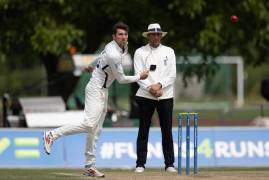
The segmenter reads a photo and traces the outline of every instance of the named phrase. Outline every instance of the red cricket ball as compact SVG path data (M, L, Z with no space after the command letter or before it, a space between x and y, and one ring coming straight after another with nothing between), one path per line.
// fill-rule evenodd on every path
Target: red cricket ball
M234 23L238 22L239 18L235 15L232 15L230 18L231 22Z

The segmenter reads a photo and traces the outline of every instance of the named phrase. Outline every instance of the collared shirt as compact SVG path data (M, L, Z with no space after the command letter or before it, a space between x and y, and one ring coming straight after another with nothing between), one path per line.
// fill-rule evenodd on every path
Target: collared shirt
M128 76L125 75L123 70L122 63L123 58L127 53L127 46L124 50L118 46L118 44L114 40L112 41L106 45L104 49L98 57L96 67L93 72L90 81L90 83L92 83L96 86L100 88L107 88L111 86L115 79L120 83L129 83L138 81L140 79L140 75Z
M136 50L134 57L134 63L135 73L137 74L141 72L145 69L150 69L150 65L156 65L156 69L154 71L150 71L148 78L144 80L139 80L138 83L140 87L135 95L142 97L158 100L161 99L166 99L174 97L174 84L176 76L176 60L174 50L171 48L160 44L157 48L150 47L148 43L147 45L140 48ZM157 98L151 95L148 88L150 85L158 83L158 82L162 84L163 95Z

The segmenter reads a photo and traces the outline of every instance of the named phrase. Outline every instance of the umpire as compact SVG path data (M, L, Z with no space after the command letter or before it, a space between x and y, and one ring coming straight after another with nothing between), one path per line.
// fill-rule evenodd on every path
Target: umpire
M134 67L136 75L144 69L151 69L147 80L138 80L139 88L136 94L136 101L140 110L139 128L137 140L137 159L135 172L140 173L144 173L147 155L147 148L149 132L152 117L156 108L159 117L162 136L162 141L163 153L165 161L165 172L176 172L174 165L174 152L172 132L172 117L173 107L174 87L174 83L176 76L176 63L174 50L171 48L161 44L162 37L164 37L168 32L163 32L158 22L153 24L149 24L147 31L141 34L148 39L148 44L137 49L134 56Z

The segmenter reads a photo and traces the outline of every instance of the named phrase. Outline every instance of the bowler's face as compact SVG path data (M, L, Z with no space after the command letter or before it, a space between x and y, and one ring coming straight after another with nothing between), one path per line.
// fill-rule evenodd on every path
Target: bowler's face
M148 38L150 46L155 48L158 47L161 42L162 36L162 34L160 33L150 33L149 35L148 33Z
M117 30L116 34L114 34L112 35L113 39L114 40L116 41L118 45L122 48L127 45L128 39L128 32L126 30L122 29L117 29Z

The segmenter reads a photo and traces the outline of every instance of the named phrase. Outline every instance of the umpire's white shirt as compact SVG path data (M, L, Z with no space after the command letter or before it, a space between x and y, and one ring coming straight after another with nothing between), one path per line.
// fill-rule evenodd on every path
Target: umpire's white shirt
M151 47L148 43L147 45L140 48L136 50L134 57L134 63L135 73L137 74L141 72L145 69L149 69L151 65L156 65L155 71L150 71L148 78L144 80L139 80L138 83L140 87L135 95L138 96L156 100L165 99L174 97L174 84L176 76L176 60L174 51L172 48L165 46L161 44L156 48ZM158 82L162 84L163 95L157 98L151 95L148 88L149 86Z

